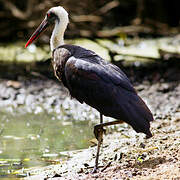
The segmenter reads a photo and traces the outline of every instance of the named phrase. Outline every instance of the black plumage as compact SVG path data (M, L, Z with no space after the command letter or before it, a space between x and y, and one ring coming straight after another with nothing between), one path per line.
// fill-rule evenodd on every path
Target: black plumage
M64 85L69 91L72 97L76 98L79 102L83 103L84 102L89 105L98 110L101 114L115 118L123 121L131 125L136 132L140 132L144 133L149 137L153 136L152 135L149 129L150 127L150 123L153 119L152 114L149 109L141 98L137 94L135 90L126 75L122 72L120 68L112 64L105 61L95 53L89 50L83 48L79 46L71 45L63 45L53 50L53 64L55 75L62 81Z

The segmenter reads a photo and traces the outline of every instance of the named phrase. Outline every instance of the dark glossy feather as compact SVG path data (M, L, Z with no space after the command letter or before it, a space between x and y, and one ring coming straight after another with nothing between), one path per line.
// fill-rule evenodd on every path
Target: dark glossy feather
M149 122L153 120L153 117L150 111L143 101L137 94L126 75L116 66L106 62L103 59L93 52L85 49L78 46L68 45L64 45L54 50L54 67L56 72L56 76L62 79L63 84L68 88L72 97L76 98L79 102L83 103L84 102L89 105L96 109L105 116L109 116L126 122L132 126L137 132L142 132L148 135L149 137L152 136L150 130L149 131L150 126Z

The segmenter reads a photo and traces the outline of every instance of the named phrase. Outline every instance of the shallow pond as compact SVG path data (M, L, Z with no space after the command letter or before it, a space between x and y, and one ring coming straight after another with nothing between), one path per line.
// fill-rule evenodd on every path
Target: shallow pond
M9 177L17 175L19 176L17 169L43 166L59 162L66 157L61 156L59 152L70 150L85 148L89 147L89 139L93 138L93 133L92 129L93 125L87 121L76 122L71 119L69 121L63 122L57 118L52 114L43 113L39 114L32 114L28 113L22 114L13 114L5 112L0 112L0 177Z

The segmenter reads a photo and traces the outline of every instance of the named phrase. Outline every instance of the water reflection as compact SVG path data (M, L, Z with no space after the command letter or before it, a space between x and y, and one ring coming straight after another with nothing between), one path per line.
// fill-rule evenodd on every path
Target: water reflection
M88 121L78 122L73 121L73 119L69 119L69 121L63 122L55 117L53 114L42 113L40 114L32 114L28 113L24 114L14 114L16 115L0 112L0 178L4 175L16 173L14 173L16 169L31 167L36 166L42 166L50 164L55 160L61 158L58 152L69 150L85 148L89 146L89 139L93 138L92 128L92 124Z

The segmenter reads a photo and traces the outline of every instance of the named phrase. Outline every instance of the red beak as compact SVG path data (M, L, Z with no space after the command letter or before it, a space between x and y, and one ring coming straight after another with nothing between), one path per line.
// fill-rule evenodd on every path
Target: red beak
M32 35L28 41L25 46L25 48L29 45L40 36L41 33L46 30L49 24L47 20L47 18L45 18L36 30Z

